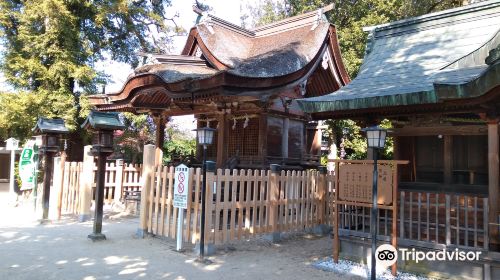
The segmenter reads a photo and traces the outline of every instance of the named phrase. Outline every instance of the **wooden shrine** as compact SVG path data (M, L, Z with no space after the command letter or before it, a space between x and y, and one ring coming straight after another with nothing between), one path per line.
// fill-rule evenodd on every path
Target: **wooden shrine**
M171 116L194 114L199 126L208 126L217 129L215 144L209 147L207 153L208 159L216 161L217 167L232 168L268 168L269 164L276 163L288 169L299 169L318 166L321 149L321 127L299 108L296 99L323 95L338 90L350 81L341 59L335 26L329 23L323 13L331 8L325 8L253 29L244 29L214 16L204 14L199 23L190 32L181 55L146 54L147 63L136 69L118 93L90 96L91 103L100 111L111 111L153 114L158 125L157 146L162 148L164 121Z
M500 3L496 1L486 1L458 8L364 29L370 33L365 58L358 76L348 85L336 92L323 96L303 99L299 102L304 110L312 114L313 119L355 119L362 125L370 125L387 118L393 123L394 160L408 160L409 164L401 167L399 188L408 191L427 191L435 193L488 197L487 214L490 247L497 251L500 247L499 169L500 73ZM456 217L457 224L469 215L480 216L471 212L479 206L477 200L460 198L457 213L464 208L466 213ZM471 244L468 234L459 238L462 243ZM484 247L488 249L488 242L486 238Z

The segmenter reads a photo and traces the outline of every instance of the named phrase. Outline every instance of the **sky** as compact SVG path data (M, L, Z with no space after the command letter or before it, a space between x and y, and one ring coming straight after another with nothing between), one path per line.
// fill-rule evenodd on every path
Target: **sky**
M211 14L230 22L240 25L240 5L244 10L249 4L253 4L257 1L245 0L206 0L201 2L209 5L212 9ZM111 76L112 83L106 86L106 92L112 92L119 91L125 82L128 76L133 70L129 65L113 61L105 61L98 65L99 70L103 70ZM167 15L173 15L177 13L180 15L176 20L176 23L184 28L188 32L194 26L197 16L192 10L194 1L186 0L172 0L172 6L167 9ZM187 116L181 116L172 118L172 122L180 127L183 127L190 131L195 128L194 117L192 114ZM184 46L187 36L176 36L174 39L174 52L171 54L180 54Z
M254 3L256 1L246 0L206 0L201 2L209 5L212 9L210 13L225 20L240 25L240 5L244 8L246 8L248 4ZM109 92L119 91L129 75L132 71L129 65L112 61L105 61L98 65L99 70L104 70L107 74L111 75L112 84L107 85L106 91ZM172 0L172 6L167 9L167 15L169 16L178 13L179 17L176 19L176 23L184 28L188 32L194 26L197 16L197 14L192 11L192 8L194 1L186 0ZM171 54L180 54L186 40L187 36L176 36L174 39L174 47L175 51Z
M209 5L213 9L209 13L240 26L240 6L244 9L249 5L254 5L260 1L244 0L205 0L201 2ZM97 64L96 66L98 70L104 70L104 72L111 76L111 83L106 86L106 92L114 92L119 91L124 84L128 76L133 70L129 65L115 61L107 60ZM191 10L195 0L172 0L172 6L167 8L167 15L169 16L178 13L179 17L176 19L176 23L184 28L188 32L194 26L197 15ZM175 117L173 122L189 129L194 128L193 115L182 117ZM171 54L180 54L186 40L187 36L176 36L174 39L174 47L175 51ZM0 72L0 91L8 91L12 89L5 83L4 75ZM2 51L2 47L0 44L0 54Z

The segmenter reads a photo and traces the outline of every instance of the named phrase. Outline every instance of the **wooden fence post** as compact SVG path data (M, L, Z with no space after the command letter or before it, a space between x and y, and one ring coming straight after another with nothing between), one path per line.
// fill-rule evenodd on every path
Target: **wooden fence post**
M61 169L61 157L54 157L53 164L53 180L52 189L50 201L51 201L49 215L51 219L60 219L61 209L62 186L63 166Z
M114 201L116 203L121 203L121 201L123 193L123 179L124 167L124 163L123 159L117 159L116 162L115 184Z
M280 180L279 175L281 171L281 166L276 164L270 164L269 188L270 197L269 202L269 227L271 230L271 232L267 239L273 242L278 242L281 236L280 231L279 222L278 224L279 218L279 207L278 203L279 195L279 182Z
M94 165L94 156L90 153L92 146L87 144L84 148L83 170L80 178L80 199L78 215L78 219L81 223L90 219L91 212L90 212L92 197L92 187L94 180L94 173L93 169Z
M148 230L148 214L149 194L151 189L151 185L154 184L155 162L155 145L145 145L143 154L142 181L141 199L140 210L140 224L137 230L137 236L143 238L144 238Z
M57 210L56 217L59 221L61 217L62 208L62 204L64 185L65 169L66 157L66 153L67 152L63 151L60 158L59 166L55 165L55 168L59 169L60 174L59 178L54 177L54 185L58 184L59 188L58 190L57 203Z
M326 212L325 210L327 201L326 197L327 187L326 175L327 175L327 166L319 166L318 171L317 190L316 192L318 204L317 207L317 225L315 228L314 232L318 234L324 234L328 233L328 226L326 220Z
M216 163L212 161L206 161L206 174L207 178L206 183L206 188L205 199L203 200L205 204L205 229L204 240L205 238L204 247L204 254L207 256L215 254L215 232L219 230L219 229L215 227L214 219L217 219L214 215L215 205L214 206L213 193L214 195L213 189L214 183L217 179L216 172ZM212 234L212 227L215 230ZM219 215L216 212L215 215Z
M445 197L445 242L446 246L449 246L451 243L451 220L450 222L451 216L451 198L449 194L446 194Z

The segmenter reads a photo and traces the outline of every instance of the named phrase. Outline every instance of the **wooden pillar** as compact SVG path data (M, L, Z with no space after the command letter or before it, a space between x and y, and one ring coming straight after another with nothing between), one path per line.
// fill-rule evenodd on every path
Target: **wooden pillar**
M123 192L123 183L124 163L123 159L117 159L116 162L115 185L114 198L114 202L117 203L121 203L122 196Z
M289 126L289 118L284 118L283 123L282 145L282 155L283 159L287 159L288 157L288 144Z
M82 173L80 177L80 201L78 214L79 214L78 221L82 222L90 220L90 210L92 198L92 187L94 180L94 157L91 153L92 145L88 145L84 147L84 153L83 162Z
M498 120L488 122L488 171L489 193L488 199L489 217L489 231L490 243L498 245L499 243L499 235L497 223L498 223L499 201L499 154L499 141Z
M155 165L161 164L162 163L163 155L163 150L165 134L166 120L166 118L160 114L161 115L155 115L153 116L156 128L155 143L156 148L155 155Z
M313 135L312 144L309 153L316 156L321 155L321 150L322 134L322 130L321 126L318 125L315 130L314 137Z
M276 164L271 164L270 167L269 180L268 184L269 188L269 200L271 204L269 209L269 225L271 229L271 239L273 242L278 241L280 237L279 216L278 206L279 194L279 182L280 178L281 166Z
M451 135L445 135L444 138L444 183L447 184L451 184L453 175L452 176L453 164L453 155L452 157L453 149L453 136Z
M318 198L318 224L321 225L327 224L325 216L325 211L327 200L326 202L327 184L326 177L327 173L327 169L326 166L319 166L318 169L319 173L318 184L318 192L317 190Z
M401 155L400 154L400 147L399 149L400 143L400 137L397 136L393 136L393 160L400 160Z
M228 155L227 154L227 145L228 129L227 125L226 114L220 114L217 118L218 123L217 136L217 153L216 164L217 168L222 168L225 163L226 163Z
M140 223L139 227L137 231L137 236L142 238L146 236L148 229L148 223L149 215L148 217L149 201L149 196L152 184L154 184L155 162L155 145L145 145L144 148L143 159L142 176L141 180L142 184L141 196L140 209Z
M258 142L259 146L258 153L258 157L261 162L263 169L267 164L267 115L265 114L261 114L259 118L259 131Z
M56 206L54 215L55 217L54 218L58 220L61 218L62 199L63 193L63 185L64 173L65 161L66 155L63 151L60 157L55 157L54 160L54 167L53 186L56 193L55 200L56 198Z

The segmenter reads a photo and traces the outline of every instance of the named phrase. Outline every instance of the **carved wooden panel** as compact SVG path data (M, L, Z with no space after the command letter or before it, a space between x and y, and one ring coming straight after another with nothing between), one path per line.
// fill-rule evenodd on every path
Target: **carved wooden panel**
M339 199L343 201L348 201L364 203L372 203L373 171L373 164L342 164L339 168ZM378 204L383 204L388 205L392 204L392 194L393 176L391 167L386 165L379 165L378 170Z

